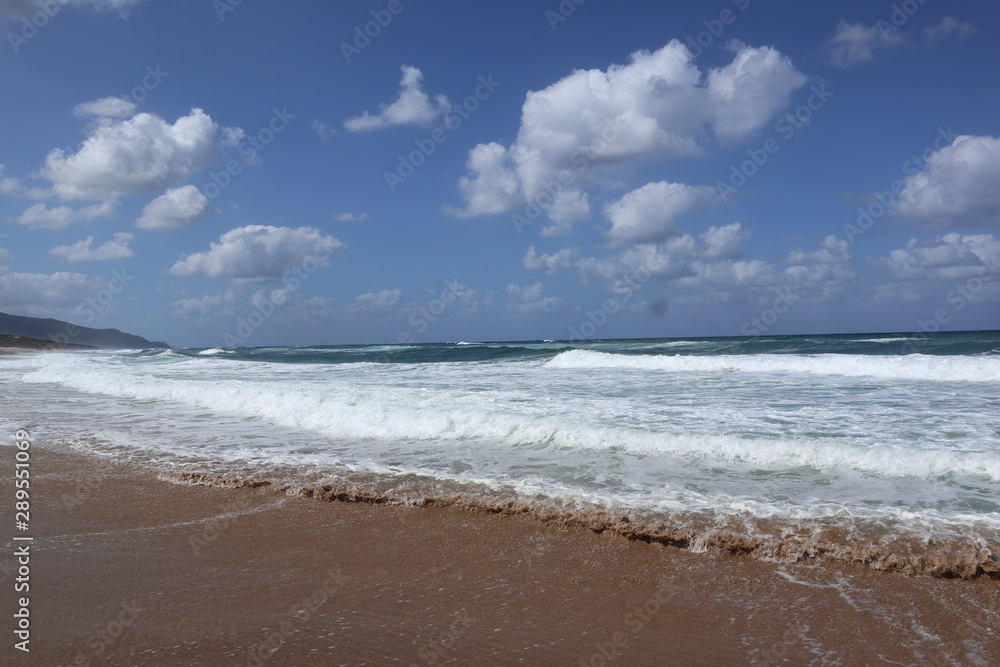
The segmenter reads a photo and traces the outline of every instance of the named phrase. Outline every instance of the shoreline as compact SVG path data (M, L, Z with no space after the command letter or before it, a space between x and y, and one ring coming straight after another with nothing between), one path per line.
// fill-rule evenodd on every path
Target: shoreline
M10 627L1 653L5 664L248 664L447 664L728 664L839 661L843 664L871 663L879 655L885 664L988 664L1000 661L1000 581L913 577L839 563L781 565L723 553L702 553L509 516L466 511L455 507L409 507L331 502L284 494L266 486L236 488L170 483L150 470L32 443L31 654L15 651ZM14 545L8 533L0 563L6 587ZM12 623L14 601L5 596L3 615ZM13 463L15 448L4 444L0 456ZM12 498L11 474L2 483Z

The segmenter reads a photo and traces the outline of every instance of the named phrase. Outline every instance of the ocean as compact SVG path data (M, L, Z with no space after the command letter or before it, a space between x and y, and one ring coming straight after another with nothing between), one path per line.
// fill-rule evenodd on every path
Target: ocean
M810 559L860 562L875 568L941 576L996 576L1000 565L1000 331L978 332L575 341L461 342L435 344L220 348L19 355L0 364L1 421L8 434L25 427L35 442L148 466L174 481L268 480L293 492L411 505L453 504L574 524L699 551L724 550L782 562Z

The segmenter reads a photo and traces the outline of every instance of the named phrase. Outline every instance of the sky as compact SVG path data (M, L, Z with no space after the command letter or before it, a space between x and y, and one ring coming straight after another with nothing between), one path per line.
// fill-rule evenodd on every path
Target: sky
M0 311L119 329L182 347L653 337L1000 329L1000 5L968 1L839 2L538 0L320 2L232 0L0 0Z

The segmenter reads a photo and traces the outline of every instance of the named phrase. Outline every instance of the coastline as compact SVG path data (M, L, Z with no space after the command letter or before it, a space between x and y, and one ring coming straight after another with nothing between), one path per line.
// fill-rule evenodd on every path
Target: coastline
M991 579L955 580L877 572L855 564L775 564L737 555L701 553L515 517L468 512L454 507L397 507L291 497L266 487L225 488L170 483L147 469L88 457L45 443L32 443L31 654L14 650L10 631L1 652L5 664L267 664L354 664L397 661L407 664L685 664L872 663L878 655L885 664L988 664L1000 661L1000 582ZM14 546L7 535L0 576L8 587ZM3 616L11 623L15 601L4 595ZM0 446L2 460L14 461L14 447ZM13 476L4 477L5 492L12 498Z

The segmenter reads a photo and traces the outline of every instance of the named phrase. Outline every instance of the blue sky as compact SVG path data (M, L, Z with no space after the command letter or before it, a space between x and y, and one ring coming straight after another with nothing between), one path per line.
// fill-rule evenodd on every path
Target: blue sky
M106 0L0 0L4 37L0 50L0 165L0 310L125 330L180 346L640 337L1000 328L1000 90L996 85L1000 8L982 2L805 3L723 0L708 2L313 2Z

